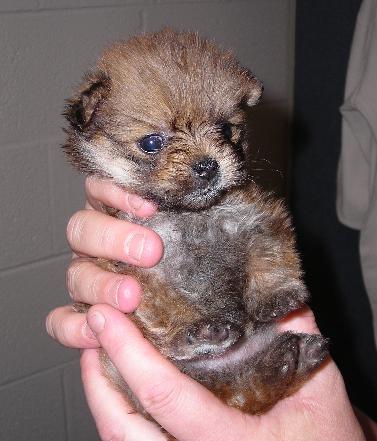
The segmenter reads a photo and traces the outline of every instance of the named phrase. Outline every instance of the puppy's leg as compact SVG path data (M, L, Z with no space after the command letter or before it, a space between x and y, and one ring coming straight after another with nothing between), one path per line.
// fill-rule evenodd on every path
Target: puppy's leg
M238 380L238 386L224 387L214 392L221 398L229 404L248 413L259 414L266 411L282 398L288 396L297 390L313 371L319 367L327 355L327 341L320 335L297 334L289 332L285 332L276 336L265 350L257 354L251 368L243 372Z
M250 187L247 192L240 194L244 201L242 223L240 228L241 242L245 244L247 252L247 258L244 269L245 273L244 302L248 313L256 322L269 323L281 317L298 308L310 297L302 280L302 273L300 259L295 247L295 239L289 215L281 202L265 196L254 187Z
M250 252L249 262L247 264L248 281L244 293L244 301L248 312L255 322L268 323L274 321L301 307L308 300L309 295L305 286L301 279L301 273L297 256L295 250L282 240L280 244L276 239L272 242L270 238L266 244L262 242L257 246L253 246Z

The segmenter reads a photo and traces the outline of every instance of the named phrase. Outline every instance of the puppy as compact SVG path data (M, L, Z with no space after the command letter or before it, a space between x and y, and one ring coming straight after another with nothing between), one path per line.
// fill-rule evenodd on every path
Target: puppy
M155 347L184 372L203 384L229 405L254 414L264 412L279 400L295 391L322 362L327 354L326 341L322 336L276 331L276 321L302 305L309 297L303 281L290 220L282 203L263 193L248 177L245 165L247 156L245 110L259 101L263 86L248 70L240 66L231 53L219 50L216 46L192 33L179 33L166 29L154 34L144 35L116 44L104 52L94 71L86 75L83 85L68 102L65 114L70 124L67 130L68 138L64 148L71 163L83 172L109 178L119 186L156 203L159 208L157 215L147 220L137 219L126 213L109 209L109 213L119 218L139 223L155 230L163 238L165 253L159 264L148 270L118 262L98 261L106 269L134 276L143 287L143 299L132 318ZM133 401L136 410L145 413L103 351L101 357L106 376ZM85 306L75 308L85 311Z

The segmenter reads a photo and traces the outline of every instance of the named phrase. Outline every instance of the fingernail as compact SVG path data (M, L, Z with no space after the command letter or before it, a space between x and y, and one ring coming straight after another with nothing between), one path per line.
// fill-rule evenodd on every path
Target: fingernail
M122 281L118 286L117 292L116 295L116 299L118 308L122 310L124 312L128 312L130 305L131 294L128 283L124 281Z
M128 256L137 261L140 261L143 253L146 239L145 235L141 234L134 234L129 237L126 241L125 246L125 251Z
M105 324L105 317L100 313L96 311L97 312L89 312L87 316L88 323L90 327L94 334L97 334L103 331Z
M142 198L138 196L133 194L129 194L128 197L128 202L132 209L136 211L137 211L143 206L145 202Z
M92 330L89 326L88 323L85 323L83 326L83 330L82 328L83 335L90 339L95 340L96 340L96 337Z

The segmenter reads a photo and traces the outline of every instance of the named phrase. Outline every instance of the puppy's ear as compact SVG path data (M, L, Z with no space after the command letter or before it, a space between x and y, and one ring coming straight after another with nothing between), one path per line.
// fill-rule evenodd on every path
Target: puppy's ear
M262 82L255 77L250 73L248 73L247 84L246 88L247 88L245 97L245 101L248 106L252 106L256 105L259 101L261 97L263 90L263 86Z
M83 130L89 125L101 100L104 98L110 87L110 80L102 73L95 73L86 75L84 84L73 98L67 100L67 104L64 113L63 113L72 126L76 129Z

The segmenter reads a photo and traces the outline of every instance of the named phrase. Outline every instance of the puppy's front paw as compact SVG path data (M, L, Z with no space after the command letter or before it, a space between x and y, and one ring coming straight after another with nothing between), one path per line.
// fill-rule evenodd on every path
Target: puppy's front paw
M270 322L283 317L291 312L296 310L302 307L307 297L305 293L295 291L290 292L282 292L275 294L270 298L260 304L256 309L254 313L254 317L257 322Z

